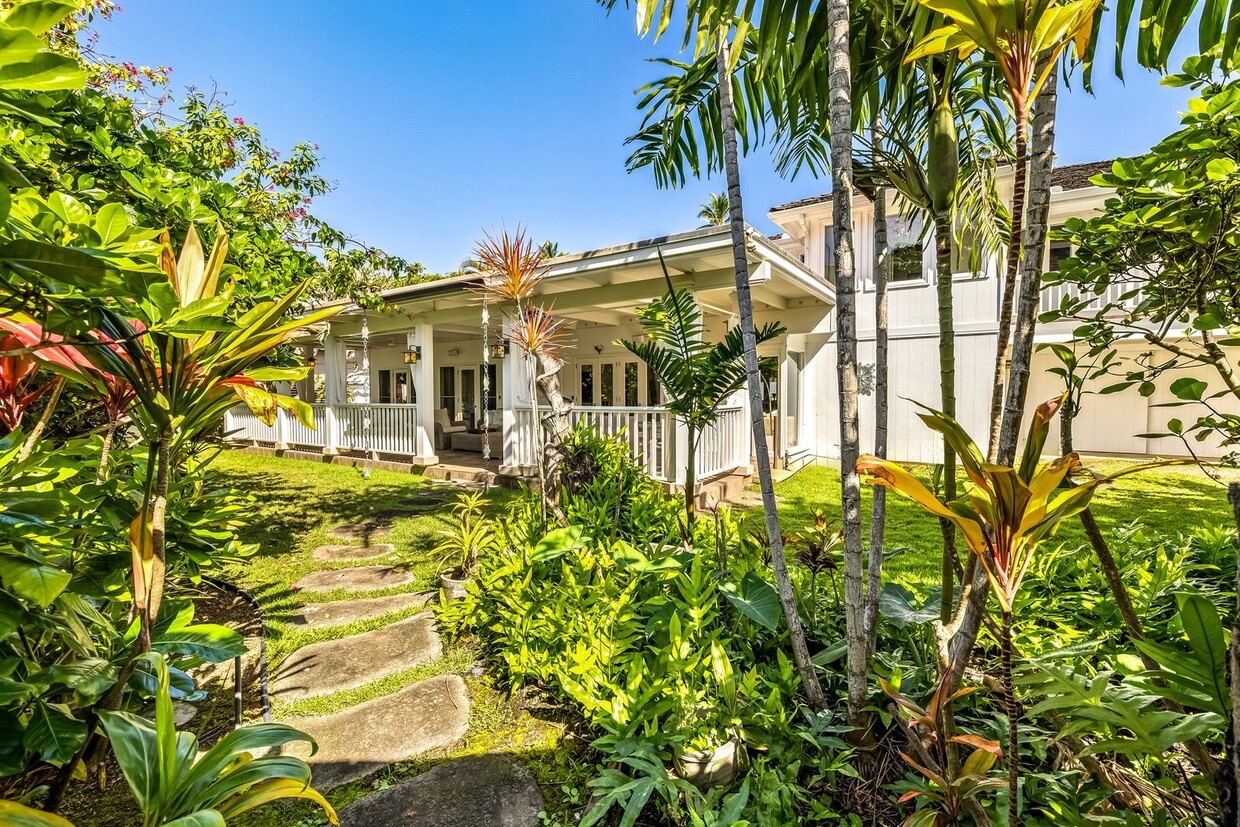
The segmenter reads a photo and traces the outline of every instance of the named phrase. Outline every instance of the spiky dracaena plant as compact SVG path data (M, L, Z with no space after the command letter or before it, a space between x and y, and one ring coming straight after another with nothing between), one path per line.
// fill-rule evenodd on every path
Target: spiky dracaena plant
M541 423L546 442L539 440L539 473L544 507L557 504L564 451L563 446L570 429L571 403L563 397L559 375L565 363L560 354L564 345L565 322L533 301L537 288L546 277L547 270L543 263L547 249L528 238L521 229L512 234L502 231L497 234L484 232L484 239L476 245L470 265L482 273L482 292L486 301L504 309L508 317L512 340L531 365L536 388L531 388L531 405L536 431ZM540 389L548 402L548 413L540 422L537 395Z
M21 313L5 318L0 318L0 329L7 331L35 358L52 371L82 385L98 399L108 419L97 469L97 481L102 483L107 477L113 441L120 426L136 397L135 389L124 378L100 369L77 348L64 343L63 337L45 330L39 324ZM113 342L112 349L121 354L120 346Z
M1044 402L1035 409L1018 468L989 464L977 445L954 419L927 407L920 418L954 447L968 479L963 496L944 504L921 482L899 464L867 454L857 459L857 471L875 484L885 486L910 499L930 513L954 523L986 573L1001 610L1001 676L1009 728L1008 750L1010 821L1016 824L1019 771L1018 710L1011 680L1011 631L1013 606L1021 584L1041 543L1055 532L1062 521L1085 510L1097 488L1118 477L1173 463L1165 461L1131 466L1110 475L1090 474L1080 483L1063 487L1073 472L1085 470L1075 452L1040 466L1039 461L1052 419L1066 398L1062 396Z

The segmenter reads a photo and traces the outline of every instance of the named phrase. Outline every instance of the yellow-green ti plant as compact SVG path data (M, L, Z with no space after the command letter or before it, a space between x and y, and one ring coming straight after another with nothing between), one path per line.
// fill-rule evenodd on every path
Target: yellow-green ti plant
M988 457L997 450L1000 406L1003 392L1005 349L1010 333L1014 291L1021 250L1027 171L1027 132L1032 105L1050 73L1057 70L1059 57L1071 45L1077 57L1085 57L1093 37L1095 16L1102 0L917 0L922 5L945 16L950 22L925 36L905 60L910 63L930 55L954 52L962 60L981 50L997 64L1011 99L1015 124L1014 177L1009 242L999 328L999 345L991 410L991 431Z
M1082 483L1067 485L1070 473L1084 469L1075 452L1043 465L1039 464L1051 420L1064 402L1065 395L1044 402L1035 409L1018 468L989 464L977 445L954 419L927 407L920 418L955 449L968 480L962 496L945 504L908 471L896 463L865 454L857 460L857 471L875 484L885 486L910 499L930 513L954 523L986 572L1001 611L1001 678L1008 721L1009 823L1016 824L1019 765L1017 720L1018 710L1011 680L1011 630L1013 606L1021 584L1041 543L1056 531L1060 523L1085 509L1098 487L1118 477L1173 463L1164 461L1130 466L1110 475L1090 474Z
M305 368L278 368L263 365L270 353L303 327L329 319L343 308L327 308L290 320L310 282L303 282L282 298L260 304L235 320L227 316L232 306L233 281L225 277L228 236L221 228L208 255L191 225L178 258L164 232L158 266L166 278L153 283L146 293L100 311L101 323L80 349L98 368L128 383L135 397L129 409L132 422L148 446L148 469L144 500L130 528L133 559L134 598L140 625L137 652L148 651L165 584L165 513L170 472L193 450L196 443L217 428L226 410L239 402L244 403L263 421L271 425L279 408L285 408L309 427L314 427L312 410L305 402L270 392L258 383L304 378Z

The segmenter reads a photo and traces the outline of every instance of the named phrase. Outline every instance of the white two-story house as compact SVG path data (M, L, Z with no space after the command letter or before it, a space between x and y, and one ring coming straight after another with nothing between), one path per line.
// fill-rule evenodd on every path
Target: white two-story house
M314 374L292 391L314 404L318 428L309 430L284 414L269 428L241 409L230 413L226 427L235 441L346 457L363 455L423 466L476 461L501 474L529 477L536 469L538 440L530 366L506 341L504 307L483 307L475 276L461 276L400 288L383 295L389 308L379 311L351 307L302 344ZM716 337L738 322L729 228L711 227L548 260L538 300L571 325L561 385L574 404L572 417L605 432L621 434L651 475L672 485L684 481L685 431L663 407L662 390L644 365L616 342L641 336L636 310L665 291L660 252L677 287L691 290L707 321L707 336ZM831 197L824 194L771 208L769 216L784 232L773 239L751 229L747 239L756 322L781 321L787 332L761 352L774 357L779 370L764 382L764 426L775 465L790 468L840 456ZM938 335L932 236L892 207L888 216L892 266L889 297L889 457L912 462L935 462L941 455L941 443L917 418L913 400L937 407L939 400ZM969 432L985 441L994 366L1001 287L999 257L992 257L979 271L954 274L958 417ZM1162 388L1147 398L1136 392L1088 396L1075 427L1076 448L1085 454L1183 455L1179 442L1138 436L1164 430L1170 393ZM873 378L874 351L873 208L860 194L853 200L858 292L862 449L872 448L874 431ZM696 461L698 480L750 471L753 447L748 407L739 394L702 438ZM1088 181L1108 163L1070 165L1055 169L1050 218L1052 226L1100 209L1108 193ZM1049 353L1036 355L1029 399L1040 400L1062 393L1062 380L1046 371L1055 362ZM1071 324L1039 326L1039 341L1071 341ZM1063 243L1050 243L1047 266L1071 252ZM1059 305L1061 288L1044 290L1043 310ZM1143 347L1121 343L1125 358L1135 357ZM1206 442L1198 452L1218 456L1224 449Z

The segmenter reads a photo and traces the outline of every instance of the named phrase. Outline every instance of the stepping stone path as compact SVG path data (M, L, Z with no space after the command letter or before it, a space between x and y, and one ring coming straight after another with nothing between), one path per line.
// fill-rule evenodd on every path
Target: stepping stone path
M357 621L367 620L412 608L425 607L434 596L431 592L418 593L405 593L373 598L307 604L285 621L291 625L311 629L327 628Z
M289 745L284 752L305 758L313 770L313 786L322 791L365 776L385 766L437 748L449 746L463 737L468 727L469 703L463 679L457 675L444 675L417 682L393 693L326 716L288 719L286 723L308 733L318 743L319 751L311 757L309 745L304 742Z
M393 553L396 548L391 544L383 543L379 544L357 545L326 545L316 548L311 555L317 560L336 562L363 560Z
M530 771L507 756L491 754L463 758L442 764L422 774L348 806L340 813L342 827L395 827L399 825L426 827L525 827L539 824L538 814L543 807L543 801L536 782Z
M414 576L410 571L384 566L367 566L314 572L306 575L295 584L294 588L301 591L318 592L326 592L342 589L349 592L360 592L375 591L400 586L412 582Z
M284 660L271 682L271 695L275 700L286 703L357 688L387 676L434 660L442 654L441 642L434 626L434 617L428 612L394 623L383 628L340 639L313 644L299 649Z
M459 743L469 728L470 702L463 677L447 673L416 682L395 691L325 715L287 718L282 721L309 734L319 745L314 756L308 743L299 742L283 746L282 753L305 758L312 768L314 787L322 791L365 777L386 766ZM537 783L529 770L511 757L495 754L451 760L400 784L351 804L342 812L344 827L537 827L543 804ZM279 705L369 686L379 679L440 658L443 648L431 612L423 612L371 631L306 646L290 654L273 674L270 693ZM422 592L305 604L285 621L296 628L323 629L363 620L373 620L428 605L434 593ZM309 573L294 588L306 592L365 592L396 587L413 581L411 572L387 566L363 566ZM394 551L388 544L319 547L313 556L326 562L365 559ZM350 539L374 538L377 521L338 527L333 536ZM426 508L443 504L444 498L427 496ZM397 515L385 513L381 518L385 523Z

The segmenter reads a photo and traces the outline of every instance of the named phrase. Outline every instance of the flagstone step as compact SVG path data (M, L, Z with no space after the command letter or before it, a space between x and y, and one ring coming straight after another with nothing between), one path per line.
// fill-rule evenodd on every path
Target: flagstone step
M467 757L447 762L411 779L349 805L340 813L342 827L487 827L534 827L540 823L538 814L543 809L543 800L536 781L528 769L508 756L488 754Z
M355 545L326 545L317 547L312 554L314 559L332 562L339 562L368 559L392 553L396 550L393 544L379 543L377 544Z
M435 596L433 592L415 593L404 593L379 597L306 604L284 621L292 626L309 629L323 629L357 621L368 620L413 608L425 607Z
M414 580L414 575L407 570L386 566L364 566L342 569L313 572L304 576L294 585L295 589L312 592L326 592L341 589L350 592L360 592L375 591L404 585Z
M309 734L318 743L318 751L312 757L309 744L302 742L286 745L281 752L306 759L313 771L313 784L316 789L326 790L365 776L389 764L407 760L425 752L453 744L466 734L469 718L469 703L464 681L457 675L445 675L417 682L393 693L326 716L289 719L283 722Z
M369 632L306 646L290 654L279 667L271 681L271 696L283 704L360 687L384 677L436 659L442 652L440 637L434 627L434 616L427 612Z

